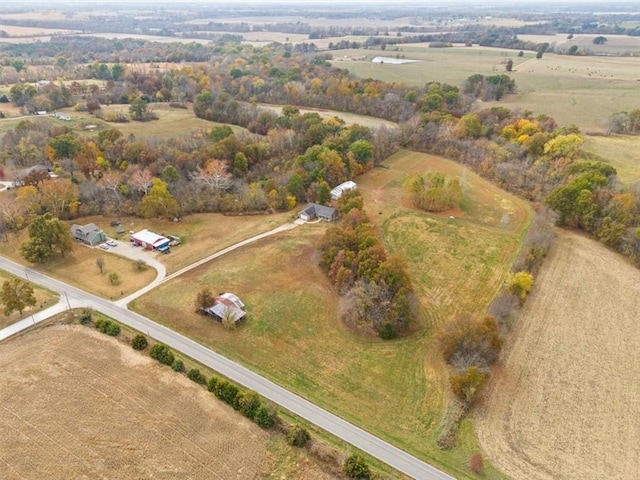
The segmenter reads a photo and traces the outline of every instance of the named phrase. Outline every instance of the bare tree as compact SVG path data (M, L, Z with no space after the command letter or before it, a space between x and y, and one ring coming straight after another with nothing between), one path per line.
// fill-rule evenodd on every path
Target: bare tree
M113 193L116 199L118 209L119 208L121 199L120 196L120 190L121 178L119 174L115 172L109 171L104 174L100 181L101 185L104 189Z
M143 195L147 195L153 184L154 177L149 170L145 168L141 170L136 170L132 175L130 179L130 183L137 189L135 190L142 191Z
M104 270L105 263L103 258L102 257L98 257L95 262L97 267L99 270L100 274L102 274Z
M207 162L204 167L198 167L197 172L192 174L191 178L205 185L210 188L225 190L229 188L232 184L231 174L227 170L227 165L221 160L212 159Z

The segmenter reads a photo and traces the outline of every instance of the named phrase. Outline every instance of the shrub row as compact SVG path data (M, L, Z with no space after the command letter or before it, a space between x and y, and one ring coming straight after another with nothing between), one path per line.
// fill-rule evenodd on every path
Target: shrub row
M258 394L252 391L242 391L235 385L225 380L212 376L207 383L207 388L211 392L218 398L242 413L246 417L251 419L260 427L266 429L273 427L278 421L277 413L274 408L263 404Z
M150 352L150 356L155 359L159 362L163 364L171 366L175 359L173 352L167 346L160 343L157 343L151 348Z
M209 379L197 368L193 368L188 371L187 376L190 380L202 385L206 384L208 391L253 421L262 428L268 429L280 422L275 408L265 404L257 393L251 390L243 391L229 381L213 376ZM168 365L176 372L183 372L185 368L183 361L176 358L169 347L158 342L150 349L150 356L163 364ZM359 454L353 454L346 459L342 466L344 473L350 478L370 479L372 475L364 459ZM308 445L311 437L307 429L299 425L290 425L286 430L286 440L290 445L302 448ZM142 350L148 346L148 339L142 334L136 334L131 341L131 346L136 350ZM121 327L111 321L106 320L95 322L105 328ZM91 318L91 310L85 310L83 314L88 313L89 321Z
M118 324L111 320L105 319L100 319L95 322L96 328L101 332L114 337L119 335L121 328Z

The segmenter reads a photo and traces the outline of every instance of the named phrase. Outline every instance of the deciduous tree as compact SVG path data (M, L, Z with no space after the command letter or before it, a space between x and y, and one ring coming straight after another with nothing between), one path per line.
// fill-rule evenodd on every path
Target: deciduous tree
M49 258L58 253L63 256L68 253L73 249L73 242L69 228L57 218L47 213L47 214L36 217L29 227L29 240L21 246L21 252L25 259L33 263L41 263L46 262Z
M0 294L0 299L4 306L4 315L8 316L16 310L21 315L27 307L36 305L36 300L33 287L27 282L16 278L4 282Z

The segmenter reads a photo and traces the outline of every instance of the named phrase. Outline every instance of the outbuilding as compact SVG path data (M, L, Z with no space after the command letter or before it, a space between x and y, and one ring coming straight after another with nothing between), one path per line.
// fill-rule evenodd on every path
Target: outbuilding
M157 250L163 252L168 252L170 240L167 238L147 230L146 228L136 233L131 234L130 238L133 243L149 250Z
M342 183L334 188L330 192L332 200L337 200L346 192L357 189L357 184L352 181L347 181Z
M205 312L210 315L221 321L226 316L233 319L233 322L236 323L247 315L244 309L245 306L238 296L229 292L223 293L215 297L215 301L214 305L206 309Z

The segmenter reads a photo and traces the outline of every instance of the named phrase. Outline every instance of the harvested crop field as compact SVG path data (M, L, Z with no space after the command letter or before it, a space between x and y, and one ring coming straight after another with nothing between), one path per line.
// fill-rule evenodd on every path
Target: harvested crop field
M495 378L485 404L478 415L477 430L483 449L494 464L513 479L548 480L568 479L595 480L603 479L640 479L640 324L637 319L640 308L640 271L595 241L569 232L561 232L556 246L537 281L538 285L524 307L506 353L501 370Z
M103 478L136 479L140 478L241 479L266 478L269 474L282 468L282 458L272 458L273 444L278 438L264 431L182 375L177 374L125 345L85 327L56 325L5 342L0 349L0 435L2 446L0 450L0 478L7 480L29 478ZM323 479L328 477L304 458L291 478Z

